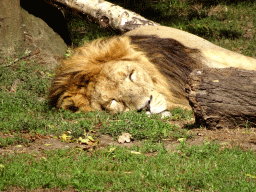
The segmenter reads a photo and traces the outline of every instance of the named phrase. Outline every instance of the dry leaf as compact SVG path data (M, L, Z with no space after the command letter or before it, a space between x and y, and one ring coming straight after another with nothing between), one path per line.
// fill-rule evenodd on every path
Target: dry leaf
M0 170L3 170L5 167L3 164L0 164Z
M137 155L142 153L135 151L131 151L132 154L136 154Z
M59 137L61 141L67 141L71 140L71 136L67 136L66 132L65 134L64 132L63 135Z
M177 140L181 143L186 141L186 138L180 138Z
M59 136L59 139L62 141L70 141L71 140L71 136L67 136L67 133L69 132L65 132L65 134L64 132L62 136Z
M87 139L82 139L82 137L79 137L79 140L80 144L89 144L87 143L91 140Z
M87 138L91 141L94 142L94 138L93 140L92 136L88 136Z
M112 153L113 152L116 150L116 147L111 147L113 148L110 148L108 152Z
M245 174L246 176L251 178L256 179L256 176L249 174Z
M118 141L119 143L123 143L127 142L127 143L131 142L132 136L130 133L123 133L120 137L119 135Z
M81 137L80 136L78 140L80 144L93 145L98 144L98 141L96 141L91 137L93 136L88 136L88 137L84 139Z

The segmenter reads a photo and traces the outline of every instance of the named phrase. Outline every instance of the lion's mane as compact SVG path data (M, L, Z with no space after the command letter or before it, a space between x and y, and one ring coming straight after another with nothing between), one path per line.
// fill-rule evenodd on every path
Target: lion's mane
M60 108L68 109L74 111L80 109L86 111L94 110L90 105L91 95L93 84L97 76L106 63L112 61L133 61L141 64L147 72L152 78L155 83L164 95L178 104L182 102L182 100L186 103L184 88L184 85L187 77L194 68L202 68L202 65L195 59L194 55L200 54L198 50L188 48L177 41L169 38L159 38L156 36L148 36L128 36L114 37L107 40L100 39L94 41L76 49L71 57L63 61L58 68L50 89L49 96L51 105Z

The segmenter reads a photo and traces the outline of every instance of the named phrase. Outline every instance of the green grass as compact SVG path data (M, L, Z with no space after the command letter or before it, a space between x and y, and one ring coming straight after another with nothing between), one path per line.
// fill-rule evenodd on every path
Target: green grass
M130 132L136 141L142 141L140 145L127 148L112 146L100 150L90 151L83 151L77 149L42 151L38 154L28 154L10 153L0 156L0 190L7 190L11 187L16 187L20 189L51 188L55 187L63 189L70 187L83 191L222 191L253 191L256 187L255 153L236 148L228 149L215 143L206 143L201 146L193 146L189 147L183 142L175 149L167 151L164 141L175 141L180 138L193 138L189 130L180 128L169 122L193 119L192 112L178 108L171 111L172 117L162 119L157 115L147 116L144 112L140 113L131 112L112 115L104 112L74 113L67 111L57 111L49 107L47 101L48 90L54 73L33 59L14 62L13 58L6 58L0 65L0 148L4 149L18 145L28 146L33 141L28 137L24 136L24 133L31 135L48 135L59 136L70 130L72 138L77 139L86 133L97 132L111 135L116 139L124 132ZM256 4L251 1L223 1L212 4L205 0L192 1L188 0L152 1L143 0L139 2L128 0L117 2L130 9L135 8L137 12L161 24L178 28L193 33L224 47L255 58L256 41L255 34ZM115 35L115 31L103 29L72 14L66 16L74 46L79 46L85 41L89 41L96 38Z
M155 142L164 139L177 139L181 137L187 138L191 137L187 130L182 130L178 127L168 123L168 119L164 120L163 121L159 115L151 115L150 117L145 113L139 114L136 112L128 112L126 113L122 113L114 116L112 120L103 123L102 133L109 134L115 137L119 136L123 133L127 132L131 134L135 140L141 140L146 139L151 140Z
M0 171L0 189L8 189L8 186L14 186L18 188L28 189L41 188L49 188L58 187L62 189L70 187L83 191L170 191L193 191L197 190L210 191L252 191L256 188L255 176L256 178L255 153L251 152L244 152L237 149L228 149L220 150L219 144L210 143L206 143L200 147L196 146L189 148L185 145L181 144L176 151L169 152L161 145L154 146L157 153L152 157L142 151L140 147L127 148L117 147L110 147L105 149L87 153L74 150L65 150L45 151L41 156L26 154L6 155L0 157L1 166ZM134 151L140 153L135 155Z

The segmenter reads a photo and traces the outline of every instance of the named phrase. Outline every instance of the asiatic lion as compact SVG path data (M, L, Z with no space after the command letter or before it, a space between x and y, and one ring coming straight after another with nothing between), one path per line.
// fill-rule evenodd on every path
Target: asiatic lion
M62 62L57 71L56 76L53 80L49 95L51 104L59 108L68 109L74 111L81 110L85 111L104 110L111 112L119 112L131 110L136 110L140 111L144 109L152 113L160 113L170 109L174 106L189 107L187 99L185 97L184 86L187 77L193 69L207 67L219 68L226 67L235 67L252 70L256 70L256 60L228 50L215 45L199 37L183 31L169 27L157 26L146 26L129 32L122 36L114 37L107 40L96 40L76 49L73 55Z

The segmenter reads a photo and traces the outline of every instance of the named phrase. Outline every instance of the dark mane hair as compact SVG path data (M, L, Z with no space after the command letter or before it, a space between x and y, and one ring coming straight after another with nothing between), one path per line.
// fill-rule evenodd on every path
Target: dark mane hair
M185 92L184 87L188 76L194 69L198 68L202 68L203 65L192 55L199 55L200 51L196 49L192 49L185 46L179 42L173 39L169 38L160 38L156 36L152 35L139 36L135 36L129 36L131 40L131 43L137 45L139 48L139 50L145 52L150 61L155 64L158 69L168 80L170 85L169 88L173 92L175 97L178 98L184 97Z

